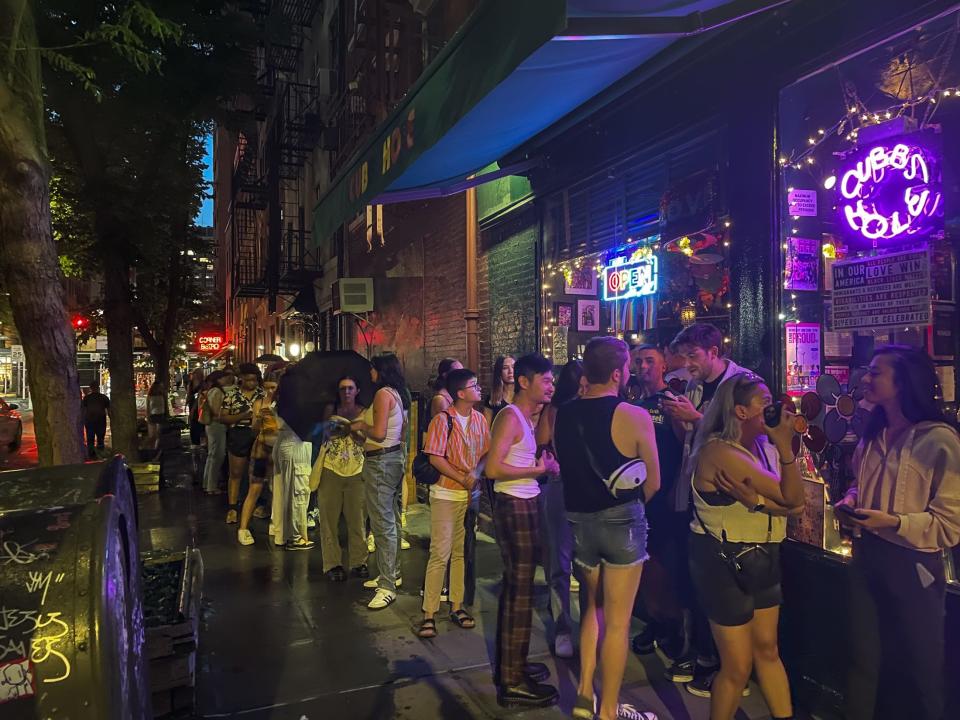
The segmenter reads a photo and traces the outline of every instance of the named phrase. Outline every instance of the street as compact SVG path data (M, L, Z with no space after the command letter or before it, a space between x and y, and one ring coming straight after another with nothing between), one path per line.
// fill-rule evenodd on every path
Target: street
M34 428L32 411L23 411L21 415L23 426L23 431L21 445L19 451L11 454L7 453L0 458L0 471L24 469L36 466L38 462L38 452Z
M428 550L429 510L425 504L409 508L407 534L413 548L402 553L404 584L394 605L375 613L365 608L370 595L355 578L339 585L323 578L319 545L310 552L290 553L266 543L266 520L254 520L255 544L246 548L236 544L236 527L223 524L221 499L204 497L192 489L169 488L141 498L142 549L176 547L193 538L202 552L204 568L202 620L198 658L198 717L279 720L469 718L558 718L568 715L576 694L577 661L555 660L548 651L545 635L547 592L539 569L531 660L548 663L561 697L560 706L543 710L507 710L498 706L491 677L500 565L499 553L492 539L481 534L478 543L478 599L473 611L479 625L472 631L456 629L440 612L437 638L426 642L414 636L420 618L419 597ZM658 713L660 720L706 720L710 701L695 697L663 678L664 663L654 654L641 659L630 654L621 700ZM737 720L760 720L769 716L755 684L751 696L744 699Z

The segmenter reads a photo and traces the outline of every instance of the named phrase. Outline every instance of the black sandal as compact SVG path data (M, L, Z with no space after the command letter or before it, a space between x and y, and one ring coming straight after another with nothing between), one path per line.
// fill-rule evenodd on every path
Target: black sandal
M431 639L437 636L436 624L434 619L431 618L423 620L417 633L418 637L422 639Z
M462 609L450 613L450 620L463 629L471 629L475 628L476 624L475 620L467 613Z

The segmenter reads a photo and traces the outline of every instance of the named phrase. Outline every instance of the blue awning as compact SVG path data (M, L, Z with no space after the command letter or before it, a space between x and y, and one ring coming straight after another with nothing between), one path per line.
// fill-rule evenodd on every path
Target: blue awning
M584 0L548 1L551 12L533 12L534 3L513 4L518 0L483 0L464 30L452 39L399 106L344 169L314 209L314 242L319 242L366 204L382 204L438 195L465 187L466 178L505 156L659 54L680 38L701 34L789 0Z

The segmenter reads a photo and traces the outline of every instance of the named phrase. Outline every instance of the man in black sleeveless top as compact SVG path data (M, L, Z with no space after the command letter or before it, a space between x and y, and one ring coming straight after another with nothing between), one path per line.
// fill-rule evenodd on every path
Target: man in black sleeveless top
M602 686L598 716L602 720L615 720L618 716L618 698L626 662L631 615L646 555L647 526L642 499L649 500L660 487L660 475L654 428L648 411L620 400L629 378L629 353L624 341L611 337L597 337L588 342L583 362L589 388L583 396L560 407L556 421L555 440L563 482L567 516L573 526L575 541L574 567L585 599L580 641L581 674L574 717L594 717L593 679L598 663L599 630L597 597L602 582L605 633L600 648ZM616 473L629 474L625 467L640 459L646 466L646 478L641 487L642 495L616 495L606 486ZM634 717L655 718L654 714L635 711Z

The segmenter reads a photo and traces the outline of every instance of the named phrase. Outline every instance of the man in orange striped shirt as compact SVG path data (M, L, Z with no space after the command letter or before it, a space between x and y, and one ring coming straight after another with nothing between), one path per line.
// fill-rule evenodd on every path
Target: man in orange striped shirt
M431 533L430 556L427 564L423 603L424 617L418 635L422 638L432 638L437 634L434 616L438 610L446 565L450 560L449 598L451 605L450 619L461 628L468 629L475 627L475 621L462 607L464 595L464 557L465 517L478 476L478 468L489 448L490 434L486 419L473 408L482 400L476 374L466 368L449 371L445 387L455 402L433 418L429 426L423 450L440 474L439 481L430 487Z

